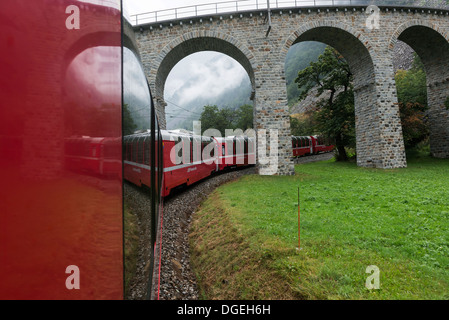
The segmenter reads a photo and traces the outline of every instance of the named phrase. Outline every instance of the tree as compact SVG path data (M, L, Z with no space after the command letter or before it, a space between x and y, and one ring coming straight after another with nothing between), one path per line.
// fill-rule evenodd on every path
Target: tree
M316 129L318 125L314 115L317 110L314 108L312 109L308 109L305 113L301 114L294 115L290 117L291 131L292 136L306 136L319 134Z
M253 118L254 120L253 111L253 106L248 104L247 104L240 106L240 107L237 111L237 117L238 119L236 127L243 130L244 131L248 129L252 129L253 127Z
M233 129L231 130L240 129L245 130L253 127L253 107L250 105L244 105L240 107L236 110L229 108L224 108L220 109L215 105L213 106L205 106L202 113L200 117L201 125L203 130L212 129L216 129L220 131L223 137L225 134L225 130L228 129Z
M399 103L400 114L402 126L403 136L405 147L408 148L416 146L420 142L427 138L429 134L429 130L426 123L425 114L427 107L419 103L410 103Z
M295 81L302 90L300 100L304 99L314 87L318 87L318 96L328 91L329 95L327 99L322 99L319 103L319 107L314 117L317 122L317 128L319 132L334 141L338 152L337 160L346 160L348 159L345 147L355 146L355 125L354 96L352 84L353 77L348 64L340 54L333 48L327 47L323 53L316 62L311 62L309 67L299 72Z
M427 92L426 73L423 65L418 55L415 54L414 62L411 69L407 71L405 70L398 70L395 76L398 100L399 103L407 104L408 103L418 103L424 106L427 106Z
M408 148L413 147L428 137L429 131L425 114L428 108L427 99L426 72L425 74L424 66L416 53L415 56L414 61L411 69L407 71L403 70L398 70L395 77L397 90L398 102L400 111L403 135L405 146Z

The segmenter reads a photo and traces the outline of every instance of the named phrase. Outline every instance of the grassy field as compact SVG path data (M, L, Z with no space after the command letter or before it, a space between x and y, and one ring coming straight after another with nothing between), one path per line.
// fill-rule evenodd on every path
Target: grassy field
M128 298L130 288L130 284L136 272L138 255L139 236L138 219L136 215L131 212L127 203L125 203L124 208L124 250L125 272L124 276L125 280L125 298Z
M354 164L330 161L296 166L296 175L292 177L270 176L246 176L236 182L227 184L217 189L194 216L191 235L192 261L204 298L211 299L449 299L449 160L422 158L409 162L408 169L383 170L359 168ZM380 289L368 290L364 285L369 274L365 271L372 264L380 269ZM297 196L299 186L301 201L301 251L297 252L298 242L298 219Z

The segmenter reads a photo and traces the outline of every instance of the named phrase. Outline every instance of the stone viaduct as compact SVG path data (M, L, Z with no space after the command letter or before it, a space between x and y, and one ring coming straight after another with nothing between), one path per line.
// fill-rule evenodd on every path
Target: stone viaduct
M449 93L449 14L448 10L419 7L379 6L379 29L367 27L367 20L374 13L365 6L349 6L305 7L279 8L270 10L272 19L268 19L268 10L251 10L222 14L214 14L134 25L134 29L148 80L156 102L160 121L164 127L165 117L164 86L169 73L176 64L188 55L201 51L217 51L232 57L242 65L248 73L253 88L254 116L255 129L278 130L279 169L272 173L287 175L295 173L291 155L291 142L285 73L284 69L287 52L292 45L302 41L318 41L336 48L347 60L354 76L357 154L358 166L389 169L407 167L393 68L393 50L398 40L407 43L420 57L426 68L431 138L431 151L434 157L449 158L449 111L445 106ZM267 35L268 20L271 20L271 29ZM258 163L259 172L265 167Z

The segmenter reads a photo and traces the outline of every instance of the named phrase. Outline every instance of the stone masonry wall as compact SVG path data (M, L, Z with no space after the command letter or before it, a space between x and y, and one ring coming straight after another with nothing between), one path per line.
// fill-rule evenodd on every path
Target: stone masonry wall
M414 26L422 26L420 37L434 39L429 44L444 48L431 55L423 53L428 66L434 65L438 75L430 75L430 82L442 84L436 89L429 88L430 95L429 102L436 110L432 121L439 123L431 137L439 142L433 149L434 155L447 157L449 152L448 139L449 120L446 110L439 107L446 96L449 77L444 70L448 70L447 46L449 29L448 11L442 11L399 8L381 8L379 28L371 30L366 27L367 13L363 7L275 10L272 14L272 29L267 37L267 13L262 11L213 16L134 27L143 62L151 88L160 107L159 116L165 119L163 101L163 95L166 78L174 65L188 55L195 52L211 50L225 53L237 60L248 72L254 88L255 130L278 130L279 162L278 170L272 170L259 163L259 170L272 174L293 174L294 170L291 155L290 129L284 68L287 51L295 43L302 41L320 41L332 46L341 52L349 63L355 78L356 123L358 166L385 168L398 168L407 166L394 78L393 50L399 38L413 47L413 41L402 34Z

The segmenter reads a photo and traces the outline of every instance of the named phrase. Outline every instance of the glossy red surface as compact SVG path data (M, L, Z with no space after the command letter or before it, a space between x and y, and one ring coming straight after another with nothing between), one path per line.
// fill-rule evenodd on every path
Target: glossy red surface
M119 1L103 0L81 1L49 0L1 0L0 5L0 241L0 299L123 299L123 287L121 136L121 18ZM77 274L66 273L67 266L78 266L80 289L68 289L65 283L75 284L70 277ZM80 29L68 29L67 25L73 25L73 12L67 9L71 4L79 7ZM84 147L78 149L71 144L76 139L86 140Z

